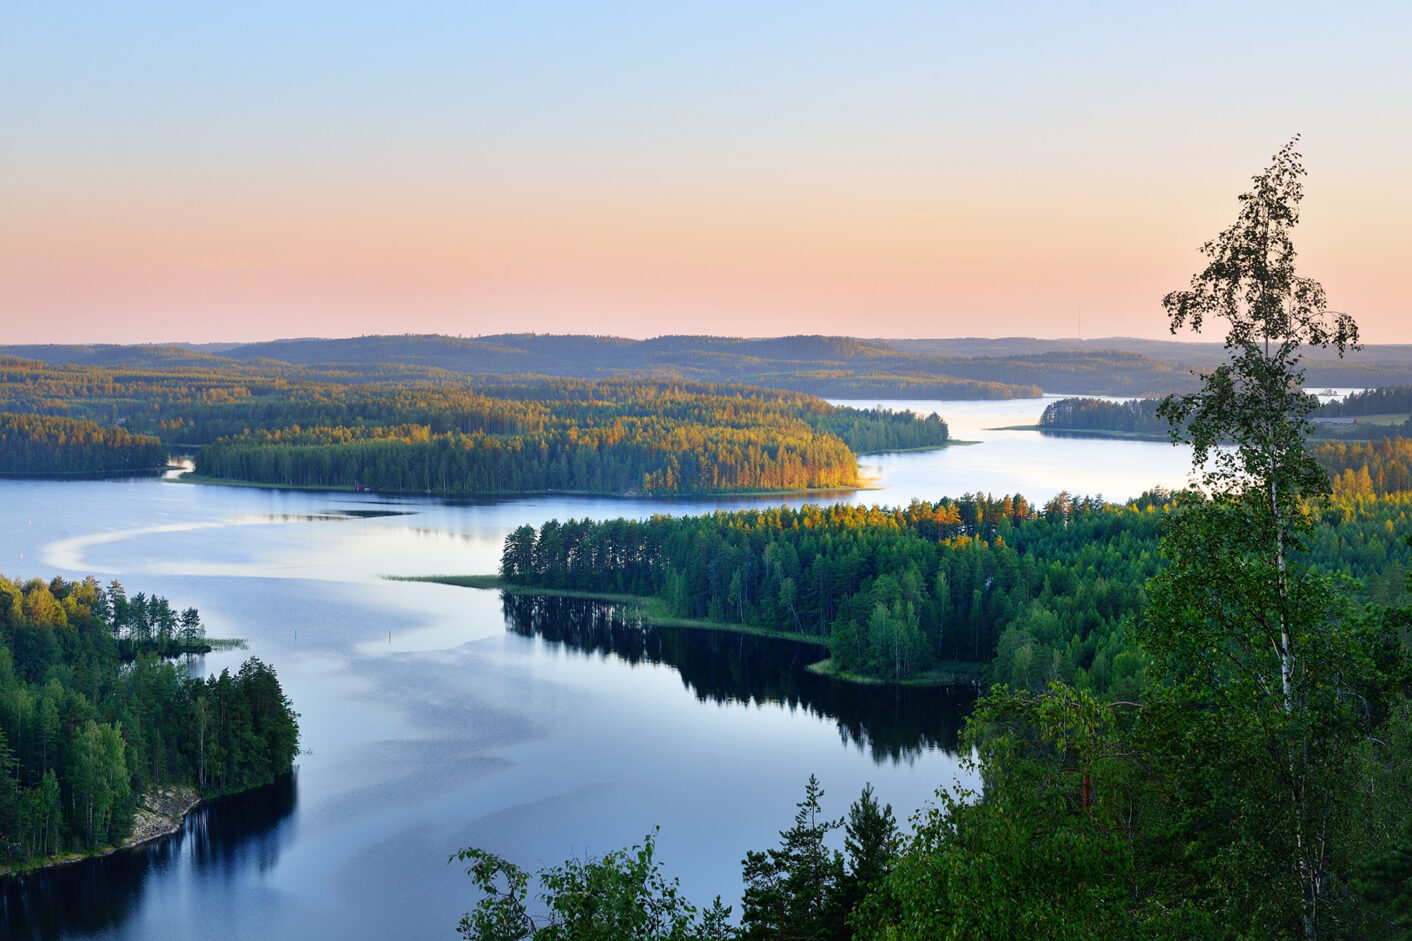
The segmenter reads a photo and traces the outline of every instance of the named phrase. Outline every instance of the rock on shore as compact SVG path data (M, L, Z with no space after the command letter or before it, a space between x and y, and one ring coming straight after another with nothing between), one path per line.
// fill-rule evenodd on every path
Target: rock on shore
M199 803L199 796L194 788L187 786L173 786L153 789L147 792L139 802L131 835L123 842L121 849L134 846L176 833L180 828L186 815Z

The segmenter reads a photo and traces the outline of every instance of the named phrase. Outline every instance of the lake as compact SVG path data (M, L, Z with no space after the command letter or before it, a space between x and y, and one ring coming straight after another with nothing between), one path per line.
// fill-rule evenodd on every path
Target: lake
M617 611L581 604L505 599L497 592L384 580L385 575L493 572L506 533L553 518L683 514L780 502L760 499L650 500L550 496L454 503L427 498L198 486L154 479L110 481L0 481L0 571L11 577L95 576L199 609L211 635L245 637L249 649L208 655L193 668L216 673L254 655L274 666L301 716L303 754L293 781L198 810L178 837L150 847L10 883L0 895L2 935L20 938L156 938L452 937L457 919L475 902L467 877L446 859L459 847L476 844L532 868L632 844L657 825L659 856L690 899L737 901L743 854L775 845L811 772L825 785L825 812L840 816L868 781L902 819L961 774L953 742L974 691L847 686L801 671L815 652L803 646L725 634L644 630ZM981 442L938 451L861 457L880 490L786 501L902 503L971 491L1019 493L1040 504L1061 490L1118 500L1187 480L1187 453L1162 443L1054 438L995 427L1036 422L1047 400L882 403L943 414L957 439Z

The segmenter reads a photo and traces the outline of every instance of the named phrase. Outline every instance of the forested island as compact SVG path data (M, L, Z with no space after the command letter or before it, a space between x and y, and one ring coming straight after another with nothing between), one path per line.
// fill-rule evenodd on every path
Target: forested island
M1067 397L1050 403L1042 412L1037 428L1042 432L1054 434L1070 433L1088 435L1143 438L1153 440L1170 440L1170 424L1157 413L1161 400L1154 398L1143 398L1114 402L1088 397Z
M162 656L200 648L204 639L199 613L190 607L178 614L165 598L128 594L116 581L104 588L94 579L15 582L0 575L0 865L13 870L75 859L121 844L132 832L140 809L169 803L172 794L183 790L202 800L265 785L291 770L298 746L298 719L272 668L253 657L236 670L199 680ZM189 809L190 801L183 802L170 814Z

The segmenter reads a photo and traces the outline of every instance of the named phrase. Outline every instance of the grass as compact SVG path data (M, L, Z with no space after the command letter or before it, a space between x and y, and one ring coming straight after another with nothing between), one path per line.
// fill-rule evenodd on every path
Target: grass
M815 674L862 685L889 685L927 687L981 682L983 664L960 661L946 661L933 669L904 680L888 680L839 670L834 667L831 658L815 662L806 666L806 670Z
M423 576L384 576L386 580L430 583L489 590L499 590L513 595L563 597L627 605L649 625L664 628L686 628L719 631L803 643L823 644L823 638L744 624L673 616L666 610L666 601L658 597L509 584L497 575L427 575ZM841 681L863 685L939 686L979 681L982 665L958 661L944 663L935 669L903 681L894 681L834 670L829 659L806 666L809 671Z
M205 638L204 643L213 650L227 650L246 649L248 645L245 639L241 638Z

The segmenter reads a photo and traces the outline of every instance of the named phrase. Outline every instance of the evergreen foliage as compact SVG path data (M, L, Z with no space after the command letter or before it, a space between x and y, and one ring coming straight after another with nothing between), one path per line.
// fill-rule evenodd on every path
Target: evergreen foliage
M1118 402L1082 397L1068 397L1051 402L1042 413L1039 424L1043 430L1065 430L1118 432L1166 437L1170 425L1156 413L1160 402L1156 399L1134 399Z
M62 476L101 475L152 470L166 464L166 453L159 438L146 435L134 435L120 427L104 427L95 422L46 416L0 413L0 476Z
M130 831L137 802L146 790L160 785L193 784L207 797L262 785L289 771L297 751L297 718L271 667L252 657L237 670L199 680L159 656L188 649L201 640L199 614L192 608L177 615L165 599L138 594L129 600L116 581L105 591L94 579L15 582L0 576L0 863L20 863L71 851L82 851L119 842Z
M673 615L768 628L827 643L836 666L845 671L903 680L949 660L988 664L988 679L1039 692L1055 679L1122 699L1133 695L1147 659L1129 637L1125 624L1145 603L1144 585L1160 566L1159 540L1173 496L1154 492L1120 507L1063 493L1039 509L1017 496L972 495L897 508L850 506L775 508L691 517L655 516L647 520L549 521L538 529L524 525L506 537L501 573L512 584L661 597ZM1304 555L1325 572L1365 579L1368 600L1395 601L1402 592L1402 575L1412 553L1390 534L1408 530L1412 493L1379 498L1340 497L1310 505L1316 524Z
M1318 409L1319 416L1336 417L1351 417L1402 413L1412 415L1412 384L1374 387L1349 394L1341 401L1328 403Z
M491 376L477 381L442 373L413 382L396 370L368 373L244 368L159 370L51 367L20 361L0 366L0 406L27 412L7 420L22 436L6 454L24 472L62 473L78 468L113 469L118 446L160 453L162 445L197 446L196 471L209 477L285 486L334 487L455 494L568 491L660 494L851 487L858 483L854 452L936 447L948 443L948 430L942 419L889 410L838 408L806 394L750 387L639 380L527 380ZM150 434L134 440L122 430L75 424L70 418L127 426ZM9 427L0 415L0 438ZM101 438L107 450L89 446Z

